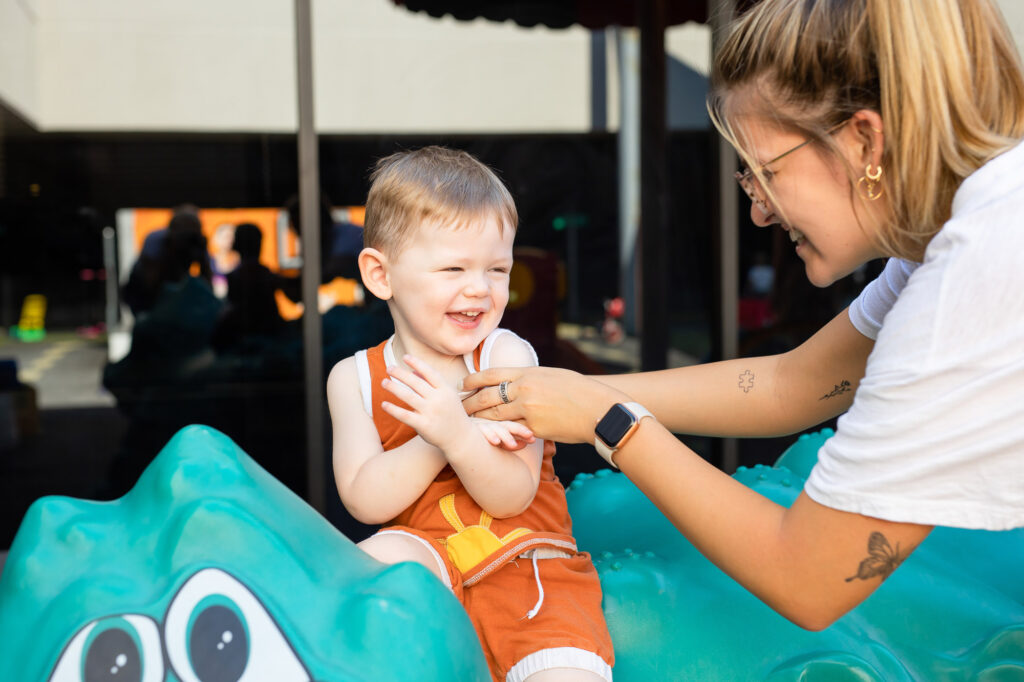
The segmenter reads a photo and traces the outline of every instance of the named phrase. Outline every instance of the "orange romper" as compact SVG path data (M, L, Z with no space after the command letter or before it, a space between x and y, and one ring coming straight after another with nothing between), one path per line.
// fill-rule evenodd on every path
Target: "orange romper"
M610 681L615 657L601 607L601 587L589 553L576 551L564 490L553 470L554 443L545 441L538 491L530 507L517 517L494 519L471 498L450 466L445 466L421 497L379 532L410 534L429 547L449 585L466 609L481 641L493 680L515 682L541 670L566 667L590 670ZM403 403L381 387L387 365L395 363L389 341L355 355L365 407L371 414L385 451L400 446L416 435L414 430L385 413L380 405L383 399L405 407ZM500 334L513 332L498 329L490 335L465 361L470 372L486 368L491 345Z

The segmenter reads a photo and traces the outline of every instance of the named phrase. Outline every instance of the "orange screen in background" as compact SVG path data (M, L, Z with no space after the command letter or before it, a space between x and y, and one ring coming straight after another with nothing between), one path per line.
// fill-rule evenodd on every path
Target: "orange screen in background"
M258 226L263 236L259 261L272 271L281 272L280 262L282 255L287 258L297 256L300 250L297 236L290 230L286 231L284 242L285 254L279 254L277 233L279 216L283 211L276 208L242 208L238 209L200 209L199 214L203 234L207 237L210 255L218 272L229 272L237 265L238 255L231 250L235 227L241 223L252 223ZM173 214L172 209L133 209L133 225L136 253L140 253L146 236L157 230L166 228ZM321 299L331 299L335 304L356 305L360 302L355 293L359 282L338 278L319 287ZM277 295L279 309L284 319L293 320L301 316L303 305L292 303L278 290ZM340 210L343 219L362 226L365 213L364 207L346 207ZM298 270L287 271L297 276Z
M222 271L232 269L237 260L237 254L231 251L234 227L238 224L247 222L255 224L259 227L263 235L260 258L260 262L272 270L279 270L279 258L277 250L277 221L280 210L275 208L245 208L241 209L200 209L199 215L203 233L207 238L211 257ZM167 226L173 214L171 209L134 209L134 230L136 253L140 252L146 236L150 233Z
M239 208L235 209L200 209L199 214L203 233L207 238L211 257L222 272L230 271L237 262L237 255L230 250L235 226L240 223L248 222L256 224L263 234L260 262L273 271L281 271L280 262L282 257L296 257L299 253L298 239L290 229L285 235L284 254L278 252L277 224L281 210L276 208ZM154 209L140 208L134 210L134 236L136 253L140 252L146 236L150 233L167 226L173 214L172 209ZM360 226L364 224L365 206L352 206L338 209L346 220Z

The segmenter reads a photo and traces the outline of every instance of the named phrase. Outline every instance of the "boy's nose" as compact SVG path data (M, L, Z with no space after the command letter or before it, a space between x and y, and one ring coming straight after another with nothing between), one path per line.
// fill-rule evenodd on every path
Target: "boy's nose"
M464 292L469 296L483 296L487 294L490 288L490 282L483 272L478 274L472 274L468 277L464 287Z

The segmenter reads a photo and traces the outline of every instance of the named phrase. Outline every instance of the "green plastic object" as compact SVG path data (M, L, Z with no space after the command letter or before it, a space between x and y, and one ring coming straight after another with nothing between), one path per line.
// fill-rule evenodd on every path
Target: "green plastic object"
M55 497L41 498L30 507L16 536L0 581L0 681L229 682L331 680L490 680L472 625L456 598L422 566L408 563L388 567L369 558L305 503L257 465L224 435L206 427L189 427L176 434L124 498L102 503Z
M125 497L108 504L52 497L36 501L23 520L0 581L0 680L175 682L290 682L295 680L462 681L490 680L472 626L456 600L426 569L410 563L387 567L370 559L221 434L206 427L189 427L175 436ZM616 648L616 682L674 680L795 682L834 681L1024 681L1024 529L996 533L938 528L864 604L822 632L807 632L783 619L704 559L622 474L604 471L578 476L567 492L578 543L593 554L604 589L604 608ZM796 498L829 431L801 437L774 465L739 470L735 479L785 506Z
M817 680L858 682L947 681L1009 682L1024 679L1024 529L1000 532L937 528L878 590L854 610L822 632L807 632L778 615L704 558L624 475L605 470L578 476L567 493L578 544L593 553L604 591L604 609L616 649L615 682L666 680L812 682ZM740 469L735 479L786 507L796 499L823 443L833 432L827 430L803 436L772 465Z
M43 340L46 335L45 329L24 329L17 325L10 328L10 336L14 337L23 342L38 342Z

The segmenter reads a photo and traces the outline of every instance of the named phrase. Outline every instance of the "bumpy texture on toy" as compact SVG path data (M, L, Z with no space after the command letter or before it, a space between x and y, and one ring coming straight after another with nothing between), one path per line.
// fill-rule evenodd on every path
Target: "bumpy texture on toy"
M579 546L593 553L604 591L604 609L616 649L615 682L662 680L723 680L878 682L975 680L979 682L1024 681L1024 529L1002 532L970 531L938 528L869 599L823 632L808 632L785 620L708 562L624 476L606 471L579 475L567 495ZM802 436L774 465L739 470L734 478L786 507L796 499L824 441L833 434L830 430Z
M108 504L47 497L36 502L23 520L0 581L0 680L240 682L309 680L466 681L489 679L470 623L453 597L424 569L411 563L386 567L371 560L221 434L205 427L188 427L169 443L126 497ZM567 494L580 546L592 552L602 578L605 611L616 647L616 682L663 680L836 680L840 681L963 680L1002 682L1024 679L1024 528L1000 533L938 529L872 597L829 629L813 634L786 622L705 560L624 476L604 471L576 478ZM795 499L828 432L802 437L774 466L740 470L736 479L783 505Z

